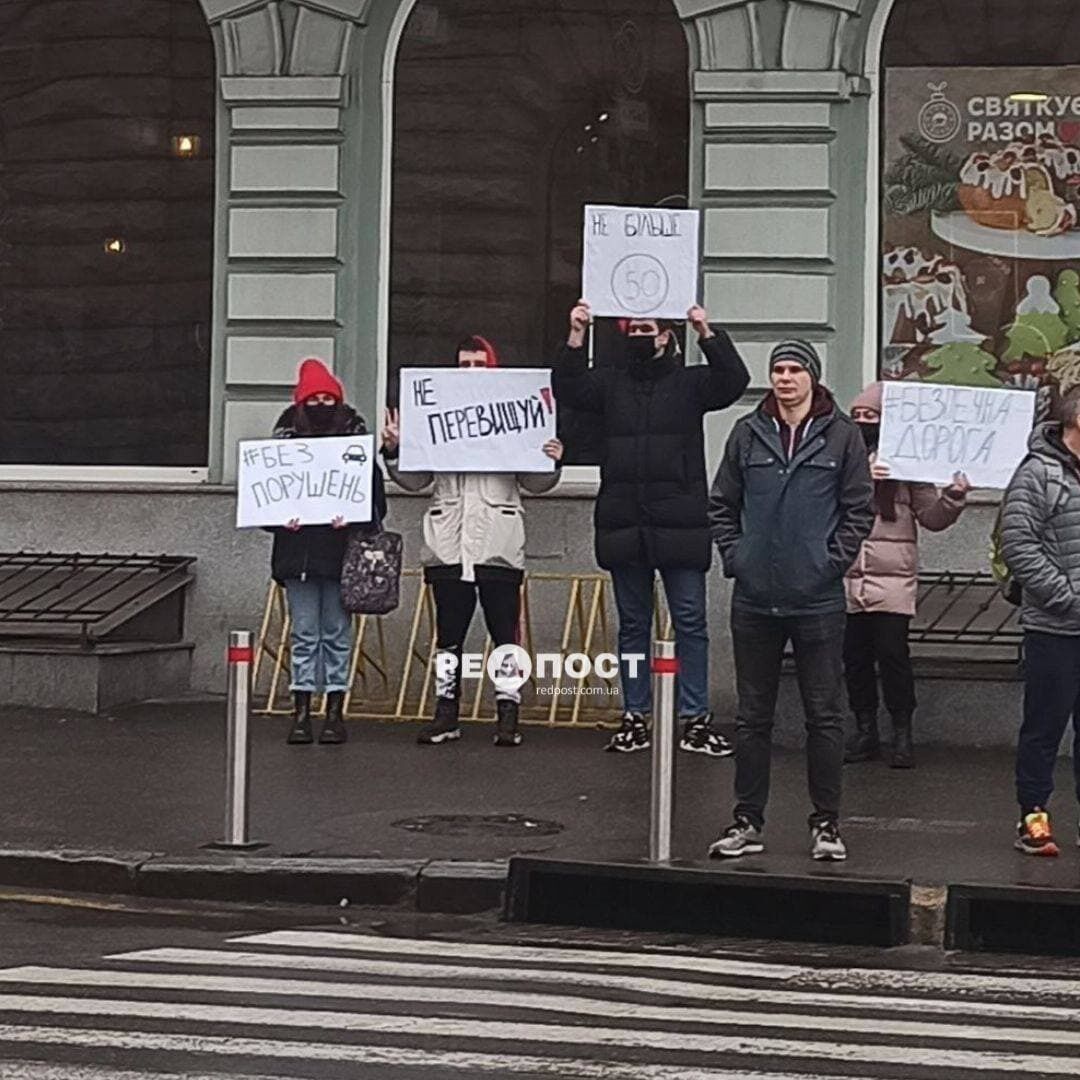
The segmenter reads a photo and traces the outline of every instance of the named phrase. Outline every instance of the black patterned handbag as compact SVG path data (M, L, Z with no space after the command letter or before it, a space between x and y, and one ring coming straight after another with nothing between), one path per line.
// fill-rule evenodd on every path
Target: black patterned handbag
M352 614L385 615L395 610L399 604L400 585L403 557L403 540L401 534L384 531L380 525L371 530L359 529L353 532L348 541L342 566L341 581L342 602L346 611Z

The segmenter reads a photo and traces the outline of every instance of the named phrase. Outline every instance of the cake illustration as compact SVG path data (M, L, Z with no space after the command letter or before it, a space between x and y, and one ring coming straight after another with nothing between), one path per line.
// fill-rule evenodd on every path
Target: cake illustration
M916 344L927 339L933 330L943 322L942 316L954 309L966 318L970 313L963 275L958 266L941 255L926 255L916 247L892 247L884 252L882 269L885 311L883 327L884 345Z
M961 168L958 198L962 207L973 220L986 227L1014 231L1024 230L1045 237L1060 235L1077 227L1077 187L1080 183L1080 149L1063 143L1051 136L1045 135L1031 141L1012 143L995 153L977 152L969 156Z

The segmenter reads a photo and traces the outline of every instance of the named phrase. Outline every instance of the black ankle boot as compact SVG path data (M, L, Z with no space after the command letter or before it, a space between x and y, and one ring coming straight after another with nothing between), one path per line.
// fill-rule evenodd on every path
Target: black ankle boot
M319 737L319 743L326 745L339 745L347 742L347 731L344 723L343 712L345 694L341 691L334 691L327 694L326 711L326 718Z
M877 721L877 716L876 712L856 712L856 731L847 744L844 761L848 763L857 763L876 759L880 752L880 742Z
M519 715L519 704L511 700L498 699L496 703L497 715L496 730L494 738L495 745L499 747L515 747L520 745L522 741L522 735L518 729Z
M458 739L462 736L459 724L459 702L458 698L437 697L434 719L422 728L417 737L417 742L422 745L437 745Z
M913 738L912 731L912 714L898 714L892 717L893 735L891 767L895 769L909 769L914 768Z
M307 691L295 691L293 695L294 709L293 725L287 737L287 744L292 745L304 745L311 744L314 740L310 715L312 694Z

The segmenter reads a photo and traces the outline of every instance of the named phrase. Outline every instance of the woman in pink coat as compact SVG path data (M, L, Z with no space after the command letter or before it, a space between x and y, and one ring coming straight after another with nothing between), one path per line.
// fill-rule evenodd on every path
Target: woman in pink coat
M952 485L940 494L933 484L890 480L888 467L875 462L880 430L883 391L881 382L867 387L854 401L850 416L858 424L868 448L875 485L876 519L874 528L845 579L848 615L845 648L845 672L849 701L856 720L856 731L847 748L846 762L861 762L878 757L880 749L878 726L878 675L893 728L892 768L913 768L912 719L916 705L914 679L908 645L909 623L917 608L918 526L934 531L943 531L957 521L965 506L970 483L962 473L956 474Z

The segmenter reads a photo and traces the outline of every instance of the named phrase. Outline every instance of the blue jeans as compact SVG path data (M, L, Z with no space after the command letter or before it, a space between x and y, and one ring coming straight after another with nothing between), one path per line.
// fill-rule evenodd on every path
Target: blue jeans
M706 602L706 574L702 571L683 569L660 569L660 573L672 618L680 670L677 689L677 707L680 718L699 716L709 712L708 637ZM611 574L619 619L618 639L624 708L628 711L646 714L652 710L650 670L655 570L646 567L633 565L612 569ZM634 672L623 656L644 656Z
M1080 732L1080 637L1055 635L1027 630L1024 637L1024 661L1025 681L1023 722L1019 736L1016 763L1017 798L1024 815L1036 807L1047 808L1054 786L1054 770L1062 739L1071 719L1076 732ZM1074 742L1074 771L1077 794L1080 799L1080 733Z
M289 579L285 583L291 620L292 691L347 691L353 640L352 618L342 607L339 580L326 578L309 578L304 581Z

